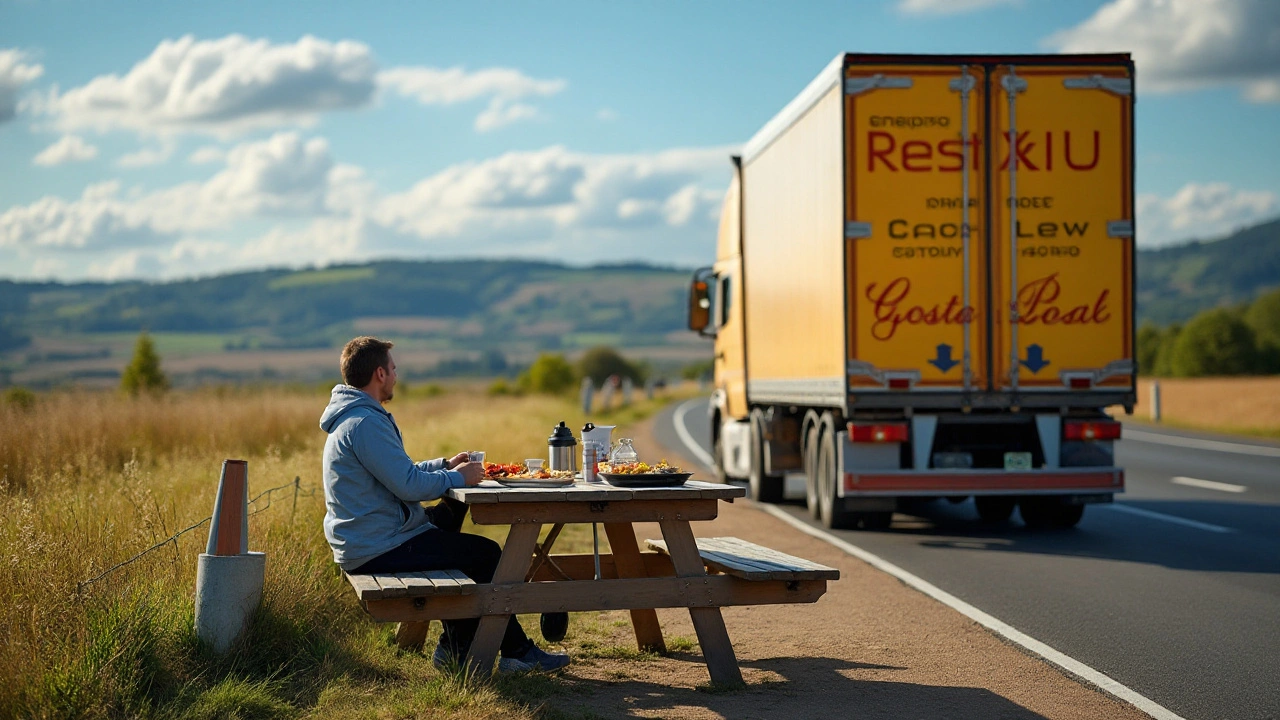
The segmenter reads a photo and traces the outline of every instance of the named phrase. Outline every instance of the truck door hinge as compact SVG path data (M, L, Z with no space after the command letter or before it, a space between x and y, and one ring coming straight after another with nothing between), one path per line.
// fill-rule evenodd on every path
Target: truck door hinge
M975 76L966 74L956 78L951 79L948 84L951 91L965 93L972 91L976 85L976 80Z
M910 89L913 85L913 78L904 76L887 76L882 73L869 76L845 78L844 87L845 95L857 95L875 89Z
M859 239L870 238L872 234L872 225L870 222L848 221L845 224L845 239Z
M1011 94L1021 93L1026 91L1028 87L1027 81L1020 77L1011 74L1004 76L1001 80L1001 84L1005 91Z
M1100 89L1121 96L1130 96L1132 93L1133 81L1129 78L1108 77L1096 74L1086 77L1067 78L1063 80L1064 87L1068 89Z
M1114 220L1107 223L1107 233L1109 238L1130 238L1134 237L1134 228L1132 220Z

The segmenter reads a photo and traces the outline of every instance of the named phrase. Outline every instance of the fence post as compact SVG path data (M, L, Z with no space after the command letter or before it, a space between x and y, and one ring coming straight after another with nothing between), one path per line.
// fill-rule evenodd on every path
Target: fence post
M1153 422L1157 423L1161 422L1161 402L1160 385L1159 381L1152 381L1151 386L1151 418Z
M296 476L293 484L294 488L293 499L293 504L291 514L291 518L296 515L296 508L297 500L300 488L300 476Z
M196 579L194 623L197 636L219 654L226 653L242 635L260 602L265 574L265 554L248 550L248 483L247 462L240 460L227 460L223 464L206 552L198 556Z

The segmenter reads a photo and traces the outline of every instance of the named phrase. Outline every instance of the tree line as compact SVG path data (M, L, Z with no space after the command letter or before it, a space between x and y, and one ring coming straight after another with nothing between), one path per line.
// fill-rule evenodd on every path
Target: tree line
M1143 375L1165 377L1189 377L1280 374L1280 288L1257 297L1252 303L1229 307L1220 307L1202 311L1184 324L1172 324L1162 328L1149 322L1141 326L1137 335L1137 358L1139 372Z

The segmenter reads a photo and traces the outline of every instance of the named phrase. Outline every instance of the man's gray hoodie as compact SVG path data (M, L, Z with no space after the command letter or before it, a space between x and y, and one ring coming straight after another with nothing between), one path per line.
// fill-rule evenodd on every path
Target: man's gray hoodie
M432 527L420 502L438 499L450 488L465 486L460 472L445 469L445 458L413 463L404 449L402 436L391 415L373 397L351 386L339 384L332 390L330 402L321 417L320 426L328 434L323 457L323 481L326 501L325 534L333 550L335 562L348 572Z

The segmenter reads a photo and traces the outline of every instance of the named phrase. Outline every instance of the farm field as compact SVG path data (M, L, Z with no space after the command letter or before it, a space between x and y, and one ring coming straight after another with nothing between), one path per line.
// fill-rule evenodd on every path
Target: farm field
M398 652L392 639L393 627L369 621L333 563L321 529L320 453L325 437L316 425L328 392L275 389L211 389L133 400L111 393L42 393L29 408L17 403L0 406L0 583L8 589L0 620L6 640L0 647L0 717L70 718L75 717L558 717L543 703L568 687L546 676L508 677L474 688L434 671L426 655ZM241 648L222 659L211 655L196 642L191 622L196 555L205 548L206 525L89 585L81 582L208 516L212 508L220 465L224 458L248 459L251 498L274 486L288 486L251 506L250 548L267 552L267 577L262 606ZM570 400L546 397L487 397L480 390L460 385L440 394L398 397L391 405L413 458L437 457L464 449L485 449L491 459L511 461L544 454L548 431L560 419L581 427L584 415ZM576 613L565 647L578 661L642 659L632 645L617 644L615 623ZM627 429L669 400L670 396L591 417ZM562 552L589 551L590 528L567 526L556 546ZM673 650L689 650L691 640L668 637ZM297 476L302 492L295 498L291 485Z
M1151 422L1151 395L1153 382L1160 382L1162 423L1169 426L1267 438L1280 439L1280 376L1263 377L1181 378L1139 379L1138 400L1132 419L1139 422Z

